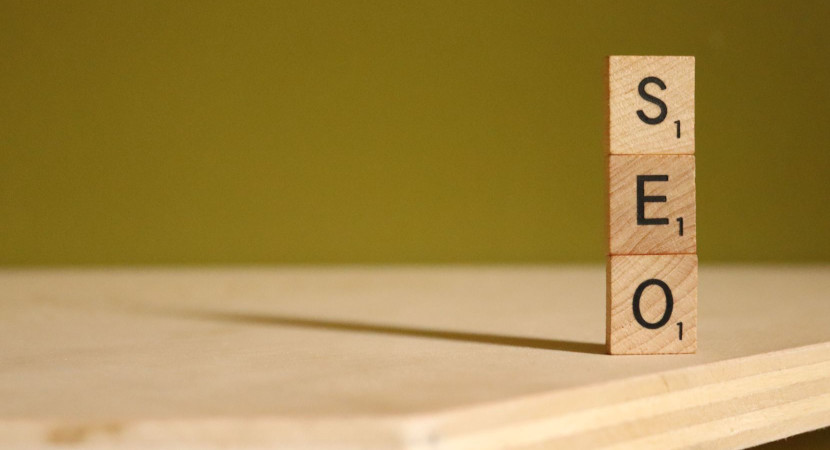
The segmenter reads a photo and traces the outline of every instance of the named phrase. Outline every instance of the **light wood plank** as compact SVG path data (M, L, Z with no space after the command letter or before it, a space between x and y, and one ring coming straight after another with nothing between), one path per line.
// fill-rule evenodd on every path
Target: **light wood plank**
M161 445L178 448L504 448L570 448L614 445L731 447L755 444L830 424L830 329L825 323L830 314L830 267L700 268L700 341L697 355L613 357L604 354L604 271L598 267L378 268L183 270L0 271L0 448L142 448Z

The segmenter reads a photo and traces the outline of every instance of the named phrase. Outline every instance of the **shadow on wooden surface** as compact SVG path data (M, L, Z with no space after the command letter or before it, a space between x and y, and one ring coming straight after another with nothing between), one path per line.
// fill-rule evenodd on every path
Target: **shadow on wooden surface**
M498 335L479 333L378 324L276 315L247 313L210 311L176 311L178 315L194 319L218 321L264 326L284 326L350 332L383 334L397 336L415 337L497 345L594 354L605 354L605 344L597 343Z

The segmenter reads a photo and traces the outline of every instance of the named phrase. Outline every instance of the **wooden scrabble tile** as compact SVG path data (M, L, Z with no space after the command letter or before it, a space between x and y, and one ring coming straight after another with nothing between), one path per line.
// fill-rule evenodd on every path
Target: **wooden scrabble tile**
M695 150L695 58L690 56L610 56L608 61L609 137L609 153L614 154L693 154Z
M610 354L626 354L695 353L697 345L696 325L697 311L698 255L626 255L609 257L607 269L607 334L606 339L607 349Z
M610 155L608 163L609 191L608 216L609 254L655 254L696 253L695 160L692 155L650 155L646 156L624 155Z

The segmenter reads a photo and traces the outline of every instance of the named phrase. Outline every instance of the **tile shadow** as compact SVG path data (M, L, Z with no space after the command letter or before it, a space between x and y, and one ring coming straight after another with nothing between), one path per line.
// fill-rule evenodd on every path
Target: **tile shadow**
M533 338L447 330L378 324L359 322L306 318L281 315L209 311L180 311L181 315L194 319L227 322L263 326L275 326L294 327L347 332L382 334L382 335L414 337L486 344L594 354L605 354L605 344L564 340Z

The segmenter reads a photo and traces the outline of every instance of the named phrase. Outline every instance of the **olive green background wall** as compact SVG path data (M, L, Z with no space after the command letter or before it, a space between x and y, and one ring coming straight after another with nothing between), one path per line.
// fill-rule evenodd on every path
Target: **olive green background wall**
M609 54L685 54L697 56L697 149L699 254L703 262L830 262L830 30L830 2L687 1L609 2L281 2L148 2L0 2L0 8L0 264L8 266L85 264L438 263L601 262L604 254L604 57Z

